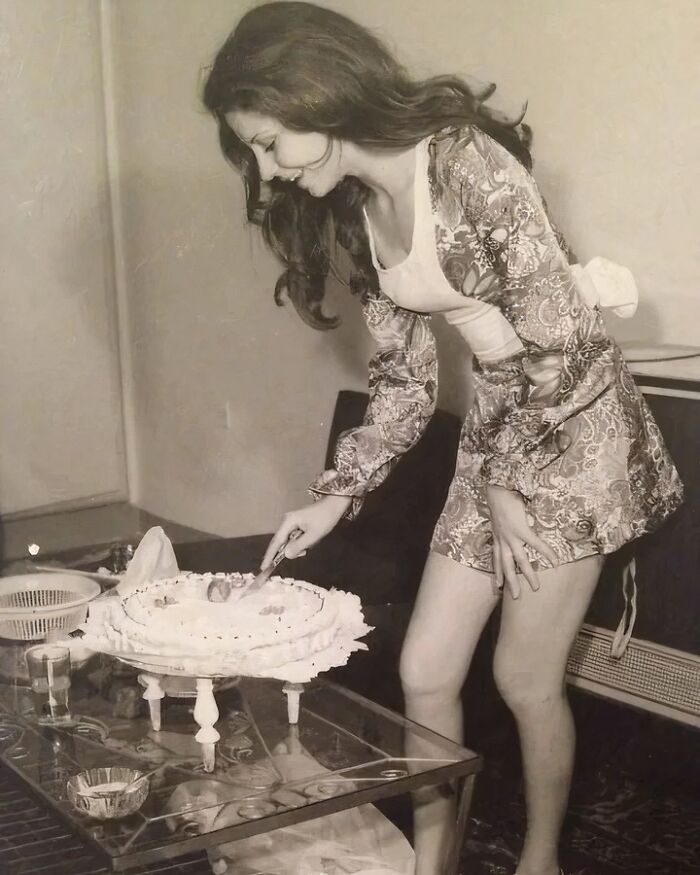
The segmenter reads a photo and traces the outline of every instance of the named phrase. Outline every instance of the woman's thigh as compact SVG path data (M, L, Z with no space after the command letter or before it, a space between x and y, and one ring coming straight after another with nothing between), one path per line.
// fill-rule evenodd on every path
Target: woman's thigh
M458 563L441 554L431 552L428 558L404 643L401 660L401 676L407 693L428 693L444 689L459 690L463 684L472 655L484 626L500 597L494 594L491 575Z
M540 686L543 693L563 682L568 655L576 635L582 624L602 569L603 556L589 556L581 560L538 572L541 588L534 592L524 581L519 599L514 599L508 592L504 594L498 643L495 656L494 670L499 687L515 685L526 695L536 695Z

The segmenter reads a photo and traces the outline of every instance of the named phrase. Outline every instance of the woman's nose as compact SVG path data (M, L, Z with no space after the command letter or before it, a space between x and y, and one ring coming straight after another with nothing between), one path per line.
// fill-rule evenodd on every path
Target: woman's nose
M259 170L262 181L267 182L271 181L275 176L279 169L272 155L264 152L257 156Z

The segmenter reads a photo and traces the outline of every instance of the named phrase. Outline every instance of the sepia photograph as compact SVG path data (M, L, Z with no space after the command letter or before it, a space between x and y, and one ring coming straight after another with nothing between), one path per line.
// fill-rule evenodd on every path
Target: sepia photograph
M19 875L694 875L700 861L700 1L685 0L0 0L0 248L0 873Z

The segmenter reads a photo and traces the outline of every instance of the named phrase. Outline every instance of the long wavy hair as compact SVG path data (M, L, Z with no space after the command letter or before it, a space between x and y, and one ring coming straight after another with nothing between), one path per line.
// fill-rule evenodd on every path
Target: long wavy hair
M245 185L248 220L260 226L265 240L285 265L274 291L275 302L282 304L286 292L302 319L315 328L333 328L339 320L324 314L322 306L327 275L333 267L332 251L335 241L350 254L353 266L348 284L353 293L369 296L379 288L361 213L369 192L366 186L354 177L347 177L325 196L317 199L291 182L274 179L263 189L256 159L226 121L226 115L237 108L273 117L291 131L317 132L372 148L408 148L443 128L474 125L498 141L530 169L530 130L520 119L507 120L484 105L495 90L494 84L477 91L455 76L440 76L414 81L377 37L345 16L307 2L269 2L246 13L220 49L206 79L202 101L217 121L221 148L227 160L241 172Z

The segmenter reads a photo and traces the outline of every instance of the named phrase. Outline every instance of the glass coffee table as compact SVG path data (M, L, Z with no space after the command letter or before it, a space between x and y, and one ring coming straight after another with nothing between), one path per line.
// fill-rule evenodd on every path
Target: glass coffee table
M4 670L0 688L0 759L74 831L99 850L115 872L207 849L216 865L219 846L405 794L422 787L453 782L459 786L459 808L446 875L456 875L475 778L482 765L481 757L322 677L304 685L297 724L291 724L282 681L244 678L213 681L219 715L216 727L220 735L212 771L204 771L200 746L194 738L196 682L185 678L164 679L159 729L154 729L138 671L111 657L99 654L72 672L70 694L71 723L60 726L40 725L34 711L33 695L21 670L21 659L16 659L16 678ZM150 794L138 811L122 819L101 822L74 808L67 796L67 779L85 769L118 765L145 771L161 766L150 780ZM223 856L218 871L226 871Z

